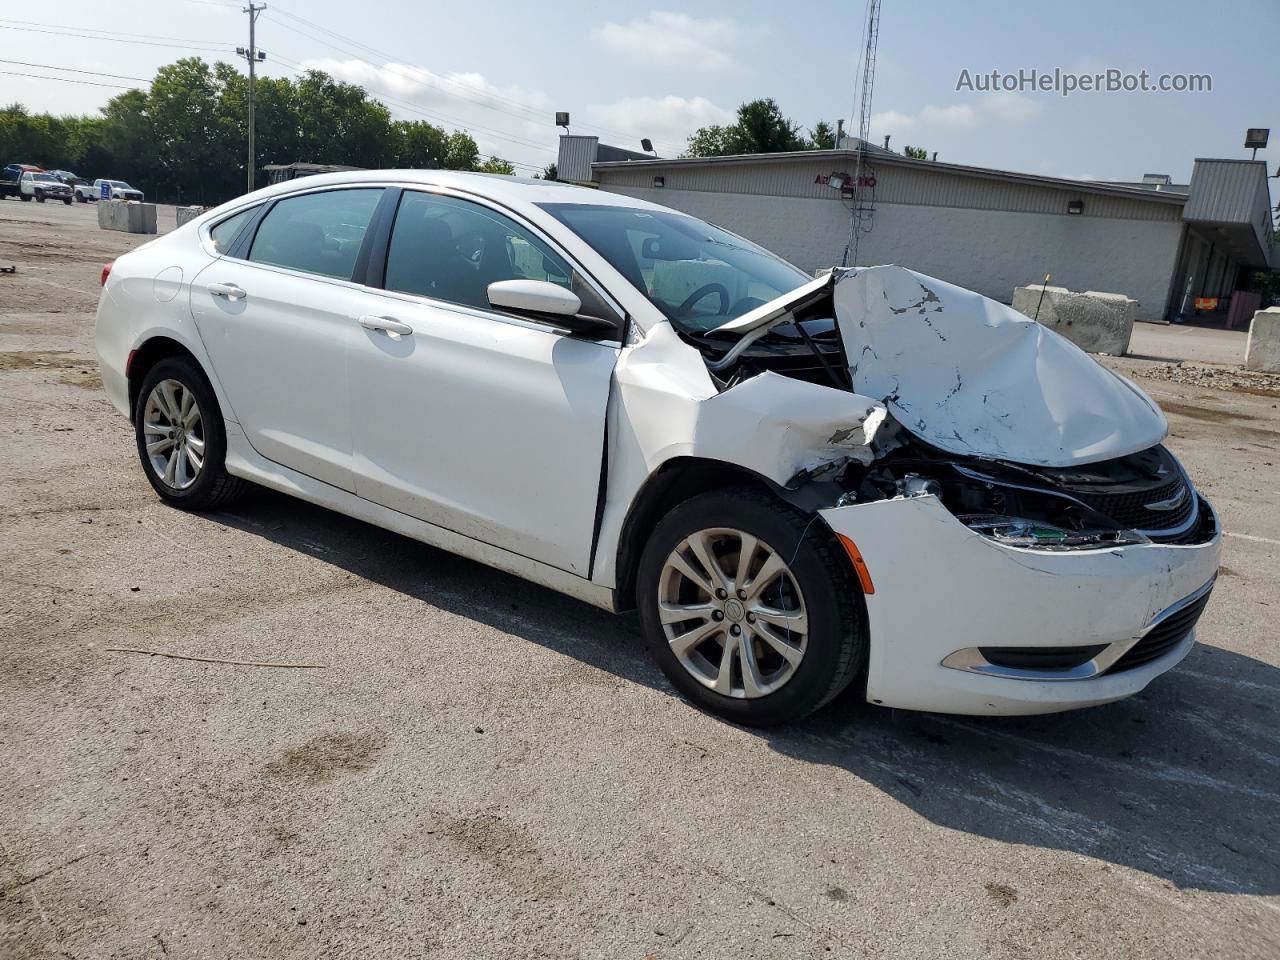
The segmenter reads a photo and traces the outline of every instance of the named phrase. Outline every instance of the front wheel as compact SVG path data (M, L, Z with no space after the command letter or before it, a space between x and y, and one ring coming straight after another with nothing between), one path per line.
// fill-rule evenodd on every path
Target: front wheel
M137 447L144 471L153 488L167 503L187 509L197 510L218 507L230 501L244 489L245 482L228 474L225 469L226 435L218 404L208 380L193 362L183 357L171 357L157 363L147 374L142 383L134 415Z
M70 205L73 203L72 202L71 198L64 198L64 200L63 201L65 205Z
M860 588L848 561L827 526L756 490L737 488L701 494L676 507L657 525L643 552L637 579L638 604L646 642L667 677L691 702L732 720L750 725L771 725L799 719L820 708L848 687L865 663L867 645L864 608Z
M87 199L81 194L77 193L75 197L76 200L81 203L87 203Z
M41 194L37 194L36 198L39 203L44 203L46 199L45 195Z
M20 199L25 202L29 202L32 198L30 196L25 194L21 194Z

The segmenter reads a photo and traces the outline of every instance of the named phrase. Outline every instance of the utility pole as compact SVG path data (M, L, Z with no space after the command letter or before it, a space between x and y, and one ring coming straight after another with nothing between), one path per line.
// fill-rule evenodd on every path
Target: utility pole
M256 49L255 29L256 21L261 12L267 8L265 3L255 5L252 1L241 11L249 15L249 47L238 47L236 52L248 61L248 145L247 168L247 192L252 192L255 187L255 177L256 167L254 142L255 134L256 64L266 60L266 53Z

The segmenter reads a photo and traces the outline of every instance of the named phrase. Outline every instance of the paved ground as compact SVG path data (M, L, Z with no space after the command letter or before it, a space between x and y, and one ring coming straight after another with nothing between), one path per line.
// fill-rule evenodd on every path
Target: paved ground
M1130 345L1130 354L1151 359L1181 361L1199 361L1216 364L1244 364L1248 330L1229 330L1180 325L1136 323Z
M91 328L99 263L139 241L95 229L92 209L0 202L0 260L18 260L20 274L0 278L0 958L643 957L1155 957L1273 958L1280 954L1280 656L1275 645L1280 543L1276 482L1280 421L1277 396L1142 380L1171 414L1172 444L1219 507L1230 532L1220 586L1203 622L1203 645L1177 670L1132 701L1075 715L1019 720L968 720L874 709L846 698L809 722L778 732L749 732L700 714L676 698L642 651L635 624L376 529L264 492L225 513L195 517L160 506L141 477L128 427L103 400L92 359ZM212 657L324 665L313 670L225 666L107 651L128 646ZM1127 359L1116 363L1141 378L1167 366Z

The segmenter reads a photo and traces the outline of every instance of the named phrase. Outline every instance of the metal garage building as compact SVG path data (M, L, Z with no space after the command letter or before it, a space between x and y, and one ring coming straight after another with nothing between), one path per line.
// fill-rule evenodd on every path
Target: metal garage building
M1070 180L909 158L884 149L868 147L863 173L875 206L871 229L859 242L858 264L898 263L1009 303L1015 286L1040 282L1048 272L1057 286L1126 294L1139 302L1139 315L1149 320L1190 312L1196 297L1222 297L1224 309L1251 269L1269 267L1274 241L1266 168L1261 161L1197 159L1190 185L1176 185L1157 175L1132 184ZM560 179L599 185L600 189L649 200L714 222L764 245L807 271L840 263L849 239L852 200L834 183L848 183L857 163L856 150L846 149L688 159L604 159L593 137L563 136L558 166Z

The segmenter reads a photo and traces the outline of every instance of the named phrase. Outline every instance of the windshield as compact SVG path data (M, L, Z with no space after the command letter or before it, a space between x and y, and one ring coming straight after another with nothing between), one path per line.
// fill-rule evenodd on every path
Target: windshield
M53 181L56 179L48 174L40 173L32 174L32 179L35 180L45 182Z
M129 184L123 181L107 181L111 186L116 187L127 189L133 189Z
M810 279L801 271L767 251L731 233L691 217L670 212L627 207L580 204L545 204L541 206L599 253L656 306L677 328L690 333L703 333L804 284Z

